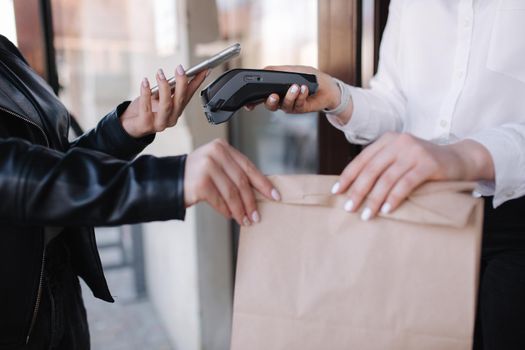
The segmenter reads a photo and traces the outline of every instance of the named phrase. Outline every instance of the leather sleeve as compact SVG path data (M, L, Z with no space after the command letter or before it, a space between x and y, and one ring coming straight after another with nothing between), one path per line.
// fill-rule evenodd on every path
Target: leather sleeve
M148 146L155 138L154 134L140 138L135 138L129 135L123 128L119 120L120 117L131 102L127 101L119 105L115 110L111 112L102 119L95 128L76 139L71 143L70 147L80 147L99 151L120 159L126 160L130 160L134 158Z
M59 152L18 139L0 139L0 214L0 221L21 225L56 226L108 226L160 220L183 219L185 215L184 194L184 172L186 156L157 158L150 156L142 156L132 161L124 161L99 152L78 147L73 148L66 153Z

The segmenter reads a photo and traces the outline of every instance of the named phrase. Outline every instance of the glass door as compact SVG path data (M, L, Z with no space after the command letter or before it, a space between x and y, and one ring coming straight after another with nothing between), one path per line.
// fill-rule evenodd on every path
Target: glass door
M269 65L307 65L316 67L318 63L318 0L215 0L217 5L219 30L220 39L226 42L240 42L242 46L242 56L229 68L242 68L261 69ZM267 174L284 174L317 173L319 168L318 139L318 114L288 115L281 111L271 112L261 106L250 112L241 109L229 123L229 132L230 142L253 161L257 167ZM232 221L234 274L235 268L240 227Z
M318 48L317 24L318 12L318 0L291 0L287 1L275 0L217 0L220 32L224 40L241 42L243 49L241 59L235 63L235 68L262 68L268 65L302 65L317 66ZM260 106L255 111L249 112L241 110L230 123L230 134L231 142L251 159L266 174L304 173L316 173L318 168L317 139L317 113L289 116L282 112L271 112Z

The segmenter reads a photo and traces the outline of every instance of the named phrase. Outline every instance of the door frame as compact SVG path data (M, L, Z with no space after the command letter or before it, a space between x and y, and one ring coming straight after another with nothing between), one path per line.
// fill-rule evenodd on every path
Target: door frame
M362 78L363 16L363 1L374 1L374 23L373 27L374 47L374 66L377 71L381 37L386 24L390 0L319 0L319 36L318 40L319 50L319 66L320 70L351 85L358 87L362 86ZM318 127L319 174L332 175L339 175L350 161L361 151L361 146L349 144L343 133L336 129L329 123L324 114L320 112Z
M58 94L59 88L59 84L54 47L53 20L50 0L25 0L23 1L13 1L18 45L19 48L31 67L48 82L56 94Z

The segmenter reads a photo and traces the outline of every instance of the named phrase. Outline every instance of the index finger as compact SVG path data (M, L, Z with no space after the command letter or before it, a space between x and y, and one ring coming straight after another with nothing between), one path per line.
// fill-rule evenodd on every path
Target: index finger
M139 115L143 116L148 115L152 112L150 83L147 78L144 78L142 82L140 90L139 105Z
M269 200L279 201L281 200L281 196L279 192L273 185L266 176L263 175L249 159L237 150L229 145L228 144L228 149L232 157L241 168L246 174L250 182L254 188Z
M266 108L271 111L277 111L279 108L279 102L280 100L279 95L275 94L271 94L264 103Z
M176 114L175 112L176 118L181 115L183 110L185 106L186 92L188 88L188 78L186 74L182 65L178 65L176 69L175 75L176 79L176 87L173 99L175 106Z
M339 194L347 191L354 181L356 179L363 169L370 161L373 158L386 146L391 137L386 134L376 141L362 150L346 167L343 171L339 178L339 180L334 186L333 190L332 190L334 194Z

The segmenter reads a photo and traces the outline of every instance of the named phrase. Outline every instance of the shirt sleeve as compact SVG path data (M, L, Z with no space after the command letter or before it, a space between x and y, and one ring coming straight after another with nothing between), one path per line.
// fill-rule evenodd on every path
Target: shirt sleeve
M353 113L348 123L343 125L336 115L327 115L329 122L338 129L344 132L349 142L357 144L367 144L372 142L388 131L403 131L404 117L406 109L406 99L401 89L399 59L399 41L403 0L393 0L390 5L388 19L381 44L378 72L370 82L370 89L355 88L345 84L344 88L349 89L353 104Z
M57 227L80 226L110 226L177 219L183 220L186 212L184 200L184 183L186 156L166 157L141 156L131 161L125 161L103 153L80 147L76 147L66 152L61 152L16 138L0 138L0 199L0 221L12 224Z
M479 183L476 191L485 196L494 196L493 202L493 206L497 207L506 201L525 196L525 151L525 123L510 123L496 127L483 130L468 137L466 137L482 144L488 150L492 157L495 169L495 181Z
M120 159L126 160L130 160L134 158L148 146L155 139L155 134L150 135L140 138L135 138L128 134L122 126L120 118L131 102L127 101L122 103L100 121L95 128L82 135L70 144L70 148L79 147L99 151Z

